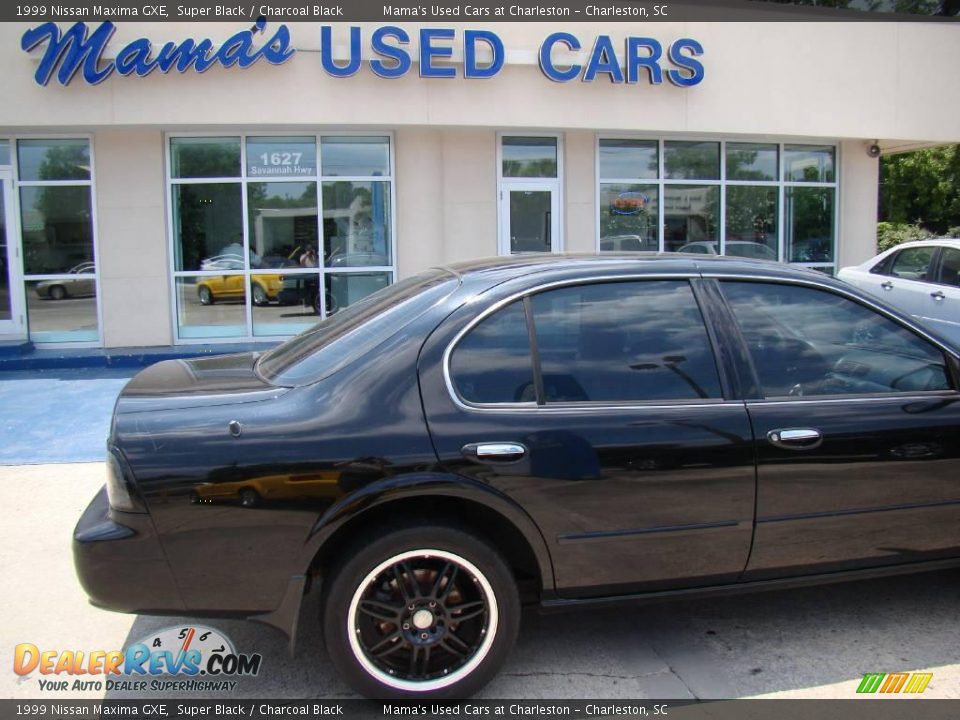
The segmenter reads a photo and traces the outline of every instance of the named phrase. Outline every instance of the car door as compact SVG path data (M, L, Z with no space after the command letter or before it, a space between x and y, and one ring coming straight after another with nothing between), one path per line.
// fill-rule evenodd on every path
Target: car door
M740 328L763 396L746 402L757 441L757 511L755 540L745 578L751 580L960 557L960 396L957 392L957 361L936 344L886 314L830 285L725 280L721 282L724 297Z
M960 248L952 247L942 247L933 281L926 286L926 293L921 298L920 319L933 329L960 346Z
M690 278L574 282L558 287L534 288L510 297L504 288L478 316L477 303L470 303L449 318L425 345L420 361L421 387L427 421L439 461L446 469L505 495L534 519L551 552L558 595L562 597L589 597L737 581L745 566L751 542L755 487L751 429L743 401L735 400L714 357L713 345Z
M880 297L898 309L915 317L919 317L924 307L925 298L929 292L928 283L931 278L938 247L934 245L920 246L905 248L894 255L885 267L885 272L880 284Z

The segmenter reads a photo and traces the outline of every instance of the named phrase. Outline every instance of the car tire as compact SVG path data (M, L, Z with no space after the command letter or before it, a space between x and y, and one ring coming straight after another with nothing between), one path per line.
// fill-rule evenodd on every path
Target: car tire
M239 492L239 497L241 506L247 508L251 508L258 505L260 498L257 492L251 488L242 488Z
M252 298L254 306L266 306L269 302L269 298L265 289L260 285L255 282L252 286Z
M200 286L198 289L198 295L199 301L201 305L210 305L214 304L214 298L212 293L208 286Z
M324 586L322 621L327 650L334 666L350 686L366 697L386 699L440 699L468 697L486 685L500 668L516 640L520 617L520 601L514 577L501 556L482 538L448 526L426 526L392 530L343 552L341 563L332 569Z
M48 293L50 299L57 301L65 299L67 295L66 289L60 285L54 285L49 288Z

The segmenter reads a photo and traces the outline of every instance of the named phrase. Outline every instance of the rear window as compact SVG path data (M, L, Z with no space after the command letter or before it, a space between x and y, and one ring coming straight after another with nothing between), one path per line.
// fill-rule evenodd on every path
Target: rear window
M438 269L414 276L383 289L325 319L312 328L269 351L258 360L256 368L261 378L272 384L283 386L304 385L327 377L396 334L432 307L452 294L459 285L459 277L446 270Z

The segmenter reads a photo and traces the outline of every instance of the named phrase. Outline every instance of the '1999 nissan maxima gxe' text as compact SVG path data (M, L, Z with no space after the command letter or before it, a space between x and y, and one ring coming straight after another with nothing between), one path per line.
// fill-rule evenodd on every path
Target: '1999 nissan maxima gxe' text
M716 593L960 565L960 365L958 349L871 297L823 275L762 261L676 255L626 257L529 256L474 262L431 271L386 288L267 353L162 362L142 371L118 398L108 444L108 483L85 512L74 534L75 562L82 584L95 605L120 611L247 616L294 635L303 595L312 588L320 593L325 640L333 665L362 694L385 697L458 697L475 692L493 676L515 642L522 604L558 607Z

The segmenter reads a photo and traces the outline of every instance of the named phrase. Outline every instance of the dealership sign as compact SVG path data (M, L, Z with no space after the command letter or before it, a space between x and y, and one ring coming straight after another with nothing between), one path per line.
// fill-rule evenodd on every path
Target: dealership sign
M94 29L79 21L64 31L53 21L25 31L20 45L26 53L44 47L34 79L44 87L53 79L66 87L79 74L90 86L101 83L113 74L144 76L155 72L202 73L214 66L247 68L261 61L274 65L284 64L296 54L288 27L282 23L270 34L262 17L250 28L237 32L217 46L208 38L168 42L156 49L148 38L136 39L113 52L108 48L116 26L107 20ZM330 25L320 26L320 60L323 71L333 77L349 77L358 73L364 65L377 76L390 79L407 76L416 60L421 78L457 78L460 72L452 63L455 43L462 45L462 77L473 79L493 78L503 69L507 53L499 36L490 30L464 30L460 39L453 28L421 28L418 33L419 47L414 54L410 33L398 26L380 26L369 34L366 58L361 27L347 27L348 50L346 57L334 57L334 28ZM704 79L704 66L697 58L703 54L703 46L692 38L680 38L665 46L655 38L632 36L617 44L607 35L598 35L590 44L570 32L553 32L544 39L538 51L538 63L544 75L554 82L607 80L619 84L636 84L642 80L654 85L665 81L684 88L699 84Z

